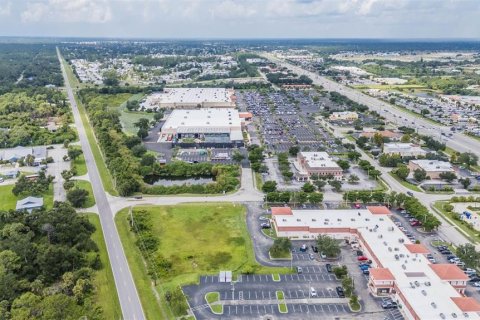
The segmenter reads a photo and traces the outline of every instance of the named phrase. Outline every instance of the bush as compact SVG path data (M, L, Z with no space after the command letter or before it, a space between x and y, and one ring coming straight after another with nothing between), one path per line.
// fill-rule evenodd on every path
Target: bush
M74 189L67 192L67 200L71 203L73 207L82 207L85 203L89 194L87 190L79 188Z
M333 268L333 272L338 279L341 279L347 275L348 275L348 271L346 266L344 265L342 266L337 266Z

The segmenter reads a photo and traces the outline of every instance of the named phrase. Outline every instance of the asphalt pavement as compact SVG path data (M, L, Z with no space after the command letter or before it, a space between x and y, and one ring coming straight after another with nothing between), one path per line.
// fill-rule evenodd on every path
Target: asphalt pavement
M60 62L68 96L72 109L74 118L75 126L77 130L88 170L88 174L91 182L95 199L98 207L100 220L108 254L111 264L123 317L124 319L133 320L140 320L145 318L141 303L129 267L114 221L114 217L111 210L93 155L80 115L68 77L62 63L60 52L57 47L58 58Z

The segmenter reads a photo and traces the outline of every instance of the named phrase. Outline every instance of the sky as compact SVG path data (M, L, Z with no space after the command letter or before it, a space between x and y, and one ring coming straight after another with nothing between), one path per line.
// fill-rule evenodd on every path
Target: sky
M0 0L0 36L116 37L125 38L339 38L436 38L440 39L453 38L467 38L480 39L480 0Z

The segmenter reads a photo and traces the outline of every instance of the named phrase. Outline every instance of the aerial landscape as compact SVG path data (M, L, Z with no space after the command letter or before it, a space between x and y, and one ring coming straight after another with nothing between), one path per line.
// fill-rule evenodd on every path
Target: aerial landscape
M480 319L480 19L480 2L469 0L398 0L284 0L247 1L215 0L45 0L0 1L0 320L155 319L343 319L404 320Z

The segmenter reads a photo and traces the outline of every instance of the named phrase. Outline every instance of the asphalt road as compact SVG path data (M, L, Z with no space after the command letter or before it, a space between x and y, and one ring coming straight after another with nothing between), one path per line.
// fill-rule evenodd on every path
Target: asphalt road
M357 90L353 89L312 72L279 59L270 54L263 54L264 57L282 66L286 67L299 75L305 75L311 78L314 84L323 86L326 90L339 92L354 101L366 105L372 110L376 111L390 121L397 124L399 127L403 125L416 128L418 133L434 137L443 142L453 149L460 152L471 152L480 157L480 142L472 138L460 133L454 133L452 137L448 138L440 134L450 132L449 127L433 123L419 116L413 115L398 107L392 105L373 97L367 95Z
M88 170L88 174L91 182L95 199L98 207L99 215L109 257L111 264L123 317L124 319L133 320L140 320L145 318L141 303L124 252L114 221L114 217L108 201L106 195L93 155L77 106L72 89L62 63L60 53L57 47L57 53L61 66L67 92L72 108L75 123Z

